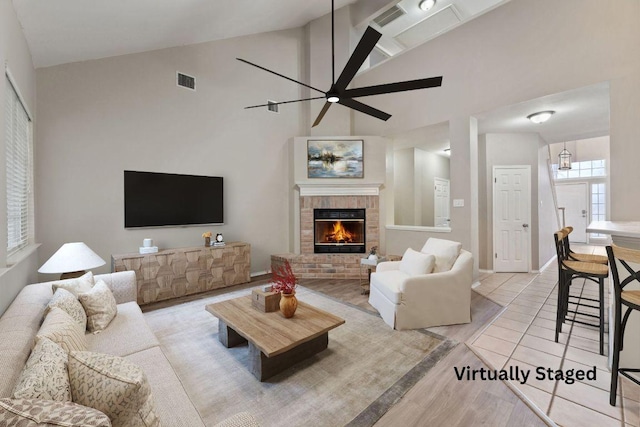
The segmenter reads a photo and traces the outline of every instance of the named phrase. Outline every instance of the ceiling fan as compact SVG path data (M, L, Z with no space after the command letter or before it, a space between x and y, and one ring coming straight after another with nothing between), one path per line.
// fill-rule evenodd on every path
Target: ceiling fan
M385 121L389 119L391 115L353 99L353 98L375 95L429 88L442 86L442 76L349 89L347 87L371 52L382 35L369 25L366 30L337 80L335 78L335 57L334 0L332 1L332 86L327 92L278 73L243 59L235 58L240 61L281 77L321 93L323 96L273 103L250 106L245 109L300 102L325 98L326 102L312 126L317 126L321 121L333 103L337 103L358 111Z

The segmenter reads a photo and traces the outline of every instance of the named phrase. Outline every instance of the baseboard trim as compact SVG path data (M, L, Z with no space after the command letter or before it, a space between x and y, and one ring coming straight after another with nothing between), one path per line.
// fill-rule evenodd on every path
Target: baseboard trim
M250 273L250 277L253 277L265 275L272 273L268 270L266 270L262 271L254 272Z
M480 286L481 282L480 281L476 281L476 282L472 284L471 288L473 289L479 286Z
M555 261L556 257L557 256L553 256L538 270L541 272L543 272Z
M489 270L479 269L479 272L482 273L489 274L493 274L494 272L493 270Z

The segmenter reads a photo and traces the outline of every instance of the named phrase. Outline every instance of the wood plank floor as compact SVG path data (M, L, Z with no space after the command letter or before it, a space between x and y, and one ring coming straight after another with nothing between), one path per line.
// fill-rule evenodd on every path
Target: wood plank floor
M497 314L501 311L503 307L474 292L472 298L472 323L465 325L459 325L431 328L429 330L457 341L460 343L423 378L395 405L375 424L380 427L385 426L490 426L494 427L509 426L546 426L544 422L501 381L458 381L455 374L454 367L462 368L468 366L472 369L486 368L483 362L470 351L464 343L481 329ZM376 312L368 303L368 295L362 295L358 280L301 279L301 285L371 311ZM269 282L269 276L259 276L250 283L169 301L143 306L143 312L201 298L221 294L235 290L253 287Z

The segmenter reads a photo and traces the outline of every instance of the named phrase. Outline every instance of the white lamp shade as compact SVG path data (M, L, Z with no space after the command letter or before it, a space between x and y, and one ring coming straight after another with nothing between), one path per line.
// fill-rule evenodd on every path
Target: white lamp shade
M105 265L107 263L94 252L83 242L76 242L72 243L66 243L52 255L48 261L39 268L38 273L65 273L91 269Z

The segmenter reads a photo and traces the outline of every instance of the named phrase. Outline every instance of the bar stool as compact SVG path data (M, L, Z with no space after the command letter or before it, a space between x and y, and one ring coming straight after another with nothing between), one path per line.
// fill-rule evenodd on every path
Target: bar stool
M628 320L632 310L640 310L640 291L636 290L624 290L625 286L634 281L640 281L640 271L636 271L628 265L628 262L640 264L640 251L621 247L614 245L606 247L612 272L612 276L614 287L614 295L615 299L614 306L614 336L612 370L611 376L610 397L610 405L616 406L618 376L619 374L624 376L640 386L640 381L629 374L631 372L640 372L640 368L620 368L619 363L620 351L623 351L624 335L624 331ZM617 266L616 261L617 259L630 275L621 282ZM627 308L623 318L621 320L622 308L623 305Z
M608 264L608 257L603 255L578 253L571 251L569 239L568 237L564 240L565 244L565 253L568 259L575 261L590 262L602 264ZM572 226L568 226L562 229L567 231L567 235L570 235L574 228Z
M565 239L568 239L569 231L564 229L554 233L558 262L559 276L556 323L555 339L557 343L568 312L588 317L597 318L599 321L597 325L579 320L574 317L571 322L599 328L600 348L600 354L604 356L604 324L605 320L604 291L604 280L608 275L608 266L599 263L575 261L570 259L566 247ZM592 281L599 284L599 299L571 296L569 292L572 280L580 278ZM578 311L582 307L598 309L599 315ZM569 303L571 298L578 298L575 310L569 310ZM582 300L597 302L598 305L583 304Z

